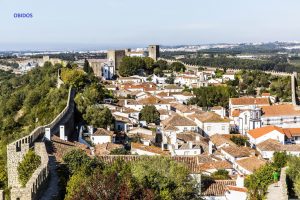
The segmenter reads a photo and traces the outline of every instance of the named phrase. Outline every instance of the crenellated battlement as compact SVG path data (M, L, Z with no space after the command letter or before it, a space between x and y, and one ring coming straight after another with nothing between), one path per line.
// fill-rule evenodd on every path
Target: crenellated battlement
M49 172L48 169L48 156L45 145L43 141L44 136L46 128L50 128L52 134L58 133L60 125L64 125L71 121L71 126L74 122L74 101L75 91L70 87L67 104L63 111L59 114L56 117L52 122L44 126L40 126L35 129L27 136L21 138L7 145L7 164L8 182L8 186L11 187L11 199L18 199L22 200L35 199L38 197L38 193L45 184L47 180ZM35 171L26 185L26 187L22 187L18 179L18 173L17 169L19 164L22 160L24 156L29 150L31 148L33 148L37 155L41 156L41 164ZM69 127L71 129L74 127Z

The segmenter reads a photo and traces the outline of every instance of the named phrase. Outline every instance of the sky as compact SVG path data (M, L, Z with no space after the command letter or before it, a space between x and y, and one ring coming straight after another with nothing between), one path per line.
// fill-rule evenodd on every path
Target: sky
M223 43L290 41L300 41L300 0L185 0L56 0L0 0L0 50L98 50L111 48L138 47L143 47L149 44L171 45ZM14 18L14 13L32 13L33 18Z

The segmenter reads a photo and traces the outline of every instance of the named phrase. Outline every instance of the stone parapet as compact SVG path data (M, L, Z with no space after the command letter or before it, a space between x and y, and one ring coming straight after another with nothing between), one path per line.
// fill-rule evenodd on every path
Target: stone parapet
M8 186L12 188L11 191L11 195L12 199L20 198L20 200L25 199L27 200L36 198L41 186L46 182L48 175L48 157L44 143L39 143L35 142L39 139L42 139L45 133L45 128L50 128L52 133L56 133L60 125L68 122L69 121L73 122L74 106L74 101L75 91L70 88L68 96L67 104L63 111L59 114L56 117L52 122L44 126L37 127L36 129L32 131L29 135L15 141L8 145L7 146L7 164L8 182ZM17 169L19 164L29 149L33 147L38 155L40 155L42 159L42 163L40 167L35 171L31 178L24 189L19 182L18 177L18 173Z

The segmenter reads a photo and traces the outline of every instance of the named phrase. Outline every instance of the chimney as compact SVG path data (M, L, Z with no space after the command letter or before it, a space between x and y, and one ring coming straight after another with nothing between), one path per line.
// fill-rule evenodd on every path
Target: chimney
M124 102L124 106L127 106L127 99L125 99Z
M178 143L175 143L174 148L176 151L178 148Z
M49 128L45 128L45 137L47 140L51 140L51 129Z
M193 147L193 143L190 141L188 141L189 150L190 149L194 148Z
M195 139L197 140L195 141L200 141L200 136L197 135Z
M236 186L239 187L244 187L244 176L239 174L237 177L236 182Z
M88 126L88 130L90 135L92 135L94 131L94 129L92 125L90 126Z
M109 124L107 127L108 132L109 130L110 132L110 128L111 128Z
M65 140L65 127L66 126L62 125L60 127L60 138L61 140Z
M209 154L210 156L213 152L213 144L210 140L209 143L209 147L208 152L209 150Z

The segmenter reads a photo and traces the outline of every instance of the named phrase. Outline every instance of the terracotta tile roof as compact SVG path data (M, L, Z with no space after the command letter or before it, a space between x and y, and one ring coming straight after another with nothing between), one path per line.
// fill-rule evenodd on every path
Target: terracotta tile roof
M91 135L96 136L107 136L105 135L113 136L114 134L114 132L113 131L109 131L105 129L101 128L99 128Z
M164 89L183 89L183 88L174 84L172 84L165 86Z
M156 89L156 84L147 82L143 83L135 84L127 83L125 85L124 83L123 88L127 90L134 89L140 89L144 91L155 91Z
M299 152L300 150L300 145L298 144L292 144L290 145L282 145L282 151L292 152L295 151Z
M225 160L221 160L221 161L210 162L208 163L204 163L200 165L200 168L204 171L212 169L217 169L215 170L224 169L232 169L233 167L231 163Z
M289 152L298 151L299 153L300 149L300 145L292 144L288 145L284 145L275 140L271 139L269 139L261 143L256 146L257 148L258 149L262 151L285 151Z
M159 115L169 115L169 111L165 109L160 109L157 111L161 114Z
M265 141L260 143L257 146L256 144L256 148L262 151L281 151L282 147L281 143L278 142L278 141L271 139L269 139Z
M221 106L215 106L210 109L212 110L220 110L224 108Z
M116 121L119 121L127 123L131 123L129 119L129 118L124 117L119 115L113 114L113 116L114 116Z
M178 131L179 129L172 125L166 125L164 128L165 131Z
M232 111L231 116L234 117L239 117L240 114L240 110L236 109Z
M261 106L262 110L263 117L283 116L300 116L300 110L295 108L298 108L296 107L291 104L283 104L281 105L263 106Z
M103 144L97 144L95 147L95 152L94 150L95 155L99 156L100 155L109 155L112 150L117 149L124 148L124 146L119 144L109 143L105 143Z
M245 169L251 172L253 172L257 169L258 169L262 166L266 164L266 161L258 158L254 156L246 158L244 158L236 161L236 163Z
M139 149L145 151L146 151L157 154L162 155L168 155L171 154L167 151L163 151L161 148L154 146L149 146L138 143L136 143L132 142L131 145L131 149Z
M230 146L226 147L224 147L220 150L222 151L222 150L234 157L237 158L247 157L251 155L251 150L253 150L247 147Z
M218 147L222 145L227 144L231 146L238 146L228 138L224 136L226 135L214 134L216 135L212 135L210 138L211 142L216 146Z
M126 113L131 113L138 112L140 111L130 108L123 107L121 111L121 112Z
M137 101L138 103L139 104L143 105L147 105L162 104L168 104L170 103L164 100L165 99L160 99L156 97L151 95L152 96L147 97Z
M247 188L243 187L231 186L227 186L227 190L230 190L240 192L247 192L248 191Z
M188 143L183 143L185 144L178 145L178 149L183 150L187 149L191 149ZM192 149L202 149L200 145L198 144L192 144Z
M176 135L177 139L179 139L185 142L192 141L196 141L196 137L198 136L199 137L199 141L204 139L205 138L201 135L197 133L189 131L185 131L187 132L177 133Z
M196 126L196 123L189 119L185 117L179 115L175 113L173 113L172 116L165 120L161 122L163 126L175 126L173 127L180 126Z
M204 185L204 186L206 189L202 192L202 196L224 196L228 185L236 186L236 181L234 180L215 180L214 182L207 186Z
M217 123L221 123L228 122L229 124L230 120L227 118L223 118L217 114L213 112L204 112L200 114L194 114L190 116L187 117L189 117L198 119L200 121L206 123L204 122L210 123L208 122Z
M253 129L248 131L248 134L252 136L254 139L255 137L255 139L267 134L271 132L271 131L275 131L275 130L281 133L282 134L284 134L284 132L282 128L272 125L268 126L267 126L259 128Z
M192 113L195 111L192 111L192 110L189 106L178 103L172 103L171 106L172 107L179 111L183 113Z
M157 94L156 95L156 96L163 97L168 97L169 95L169 93L165 92L161 92Z
M270 105L269 100L268 98L258 98L246 97L242 97L240 98L230 98L230 101L232 105Z

